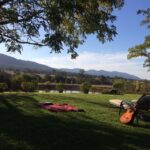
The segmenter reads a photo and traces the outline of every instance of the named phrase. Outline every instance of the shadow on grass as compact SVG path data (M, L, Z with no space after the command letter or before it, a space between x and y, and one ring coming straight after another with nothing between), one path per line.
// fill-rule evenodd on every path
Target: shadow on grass
M93 121L90 117L85 115L85 120L82 113L76 113L75 115L72 113L54 113L48 112L37 107L37 100L30 96L6 95L0 95L0 117L1 121L0 126L0 150L7 150L11 149L18 150L22 149L25 150L35 149L36 150L71 150L84 149L88 150L113 149L133 149L140 148L145 149L149 149L150 145L149 140L149 134L145 133L137 132L127 129L122 130L109 125L103 122L99 122Z

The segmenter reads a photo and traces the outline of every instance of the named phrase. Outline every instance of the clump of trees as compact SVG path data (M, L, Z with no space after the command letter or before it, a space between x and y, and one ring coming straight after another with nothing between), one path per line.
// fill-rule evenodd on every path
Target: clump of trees
M77 91L75 90L80 90L84 93L89 93L89 91L94 92L92 93L97 92L109 93L111 92L113 86L113 90L117 90L116 94L117 93L150 93L150 81L146 80L137 80L139 81L125 79L116 77L117 78L112 78L100 76L100 77L96 76L92 76L84 74L84 72L80 72L80 74L71 74L65 73L63 76L63 72L61 78L59 73L55 74L39 75L40 74L28 73L19 73L19 72L12 74L7 73L1 70L0 73L0 90L1 92L6 91L20 91L31 92L35 91L39 89L47 91L54 90L58 90L56 91L63 92L64 90Z
M37 90L37 84L33 82L22 82L21 85L22 90L25 92L35 92L33 91Z
M67 73L62 71L54 72L53 74L49 74L45 75L42 79L39 80L39 82L45 82L45 84L48 82L52 83L56 83L71 84L81 84L87 81L94 85L98 85L102 84L105 85L112 85L112 83L113 79L109 77L101 76L96 76L88 75L83 72L86 72L82 69L81 69L78 74L72 73Z
M39 79L38 81L37 75L31 74L22 73L10 74L3 71L0 71L0 89L1 93L3 91L9 90L7 91L22 91L20 90L27 92L31 92L35 90L37 90L38 86Z

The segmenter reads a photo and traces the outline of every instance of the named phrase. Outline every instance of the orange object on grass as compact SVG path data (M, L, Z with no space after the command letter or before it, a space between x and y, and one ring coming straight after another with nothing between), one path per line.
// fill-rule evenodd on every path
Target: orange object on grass
M120 122L126 124L132 123L134 119L136 114L136 110L134 108L131 108L127 109L125 113L123 113L120 117Z

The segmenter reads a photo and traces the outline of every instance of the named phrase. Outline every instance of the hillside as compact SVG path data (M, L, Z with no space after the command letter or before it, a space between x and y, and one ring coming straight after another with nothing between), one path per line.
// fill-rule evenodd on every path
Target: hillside
M128 79L139 80L140 80L142 79L138 77L130 74L116 71L112 71L98 70L100 71L94 70L89 70L85 71L85 74L97 76L104 76L113 77L111 78L116 77L120 77ZM74 73L79 73L80 71L80 69L78 68L72 69L68 69L64 68L66 69L60 69L63 71Z
M2 69L6 69L10 70L8 69L14 70L27 71L29 70L41 72L50 72L54 69L53 68L43 65L30 61L26 61L17 59L3 54L0 54L0 68Z
M48 73L54 71L52 70L63 71L70 73L79 73L80 69L81 68L71 69L57 69L50 67L49 67L45 65L39 64L35 62L30 61L26 61L18 59L2 54L0 54L0 69L12 70L29 71L34 71L42 73ZM86 73L84 74L99 76L116 77L120 77L128 79L139 80L140 80L140 78L136 76L126 73L115 71L109 72L111 71L99 70L100 71L94 70L89 70L84 72Z

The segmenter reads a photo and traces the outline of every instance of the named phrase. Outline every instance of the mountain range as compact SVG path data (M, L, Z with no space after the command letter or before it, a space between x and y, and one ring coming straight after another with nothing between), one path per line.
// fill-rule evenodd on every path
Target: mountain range
M42 72L50 72L54 69L45 65L39 64L35 62L30 61L26 61L14 58L15 57L11 57L3 54L0 54L0 67L1 69L5 69L9 70L9 69L13 70L13 69L15 70L26 71L30 70Z
M79 73L81 69L80 68L70 69L57 69L44 65L40 64L35 62L22 60L18 59L2 54L0 54L0 69L11 70L9 69L14 70L27 71L29 70L43 73L44 72L46 73L54 71L52 70L59 71L63 71L71 73ZM99 76L117 77L121 77L123 78L137 80L142 80L139 77L126 73L115 71L110 72L112 71L98 70L100 71L94 70L89 70L84 72L86 73L84 74Z
M137 77L137 76L126 73L116 71L112 71L98 70L100 71L96 70L88 70L84 72L86 73L85 74L97 76L100 76L113 77L111 78L116 77L120 77L128 79L139 80L141 80L141 78ZM77 68L73 69L69 69L63 68L65 69L60 69L63 71L73 73L79 73L81 69Z

